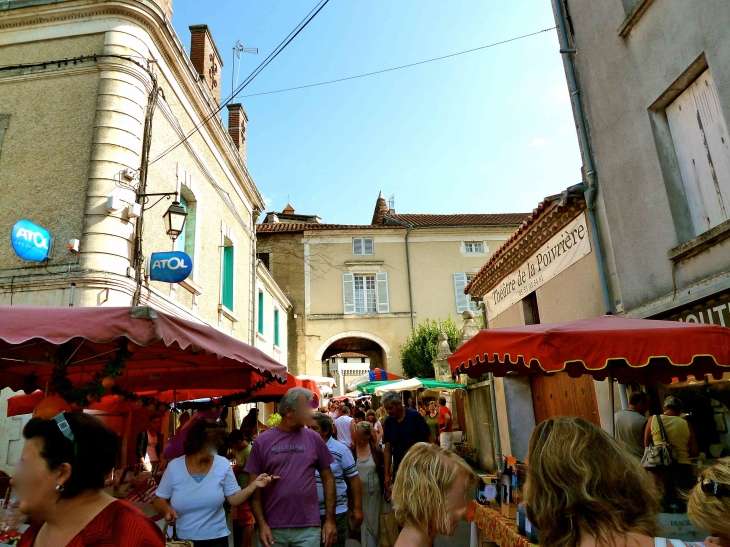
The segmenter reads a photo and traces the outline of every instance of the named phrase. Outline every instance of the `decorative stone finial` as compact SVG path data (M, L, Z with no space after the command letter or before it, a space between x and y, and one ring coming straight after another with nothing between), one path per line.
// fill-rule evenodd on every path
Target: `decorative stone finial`
M438 360L444 360L448 358L452 353L449 344L448 339L448 335L442 332L438 336L438 352L436 358Z
M478 334L479 328L474 320L475 315L473 311L469 310L465 310L462 314L463 320L462 333L460 337L459 346L463 345L466 342Z

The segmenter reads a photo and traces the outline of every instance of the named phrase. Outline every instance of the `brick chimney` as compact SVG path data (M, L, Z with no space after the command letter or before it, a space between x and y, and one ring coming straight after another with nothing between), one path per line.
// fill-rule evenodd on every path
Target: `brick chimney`
M228 111L228 130L230 135L245 164L246 162L246 126L248 119L243 107L240 103L227 105Z
M220 71L223 65L222 60L207 25L195 25L189 27L191 34L190 58L193 65L201 78L213 96L217 104L220 104Z

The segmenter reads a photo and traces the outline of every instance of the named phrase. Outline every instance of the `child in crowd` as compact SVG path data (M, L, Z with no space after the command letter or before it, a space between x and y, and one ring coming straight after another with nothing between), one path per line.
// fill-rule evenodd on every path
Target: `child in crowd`
M730 547L730 458L725 458L716 462L710 467L703 470L698 483L690 493L687 507L690 520L695 527L711 534L704 542L706 547L715 546Z
M417 443L409 451L402 461L398 470L392 494L396 520L403 528L394 547L428 547L432 545L436 535L441 534L450 536L454 534L459 521L463 519L469 503L467 496L469 488L475 483L476 477L472 469L458 456L435 445L427 443Z

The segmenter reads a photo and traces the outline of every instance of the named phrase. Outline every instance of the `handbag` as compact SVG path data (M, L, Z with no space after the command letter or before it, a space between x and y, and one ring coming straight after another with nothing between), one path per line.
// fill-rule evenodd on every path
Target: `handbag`
M645 448L645 451L641 461L642 467L649 468L668 467L677 462L674 456L672 445L668 443L665 431L660 416L655 416L658 422L662 441L660 444L655 445L652 438L649 446Z
M182 540L177 537L176 527L173 523L172 528L172 537L168 537L168 525L166 522L164 529L164 533L166 541L166 547L194 547L194 542L191 540Z

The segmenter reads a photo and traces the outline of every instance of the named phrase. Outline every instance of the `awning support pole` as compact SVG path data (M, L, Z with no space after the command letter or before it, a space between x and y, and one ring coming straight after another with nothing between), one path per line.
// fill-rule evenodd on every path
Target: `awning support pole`
M626 385L622 384L619 384L619 393L621 404L622 410L628 410L628 401Z
M609 369L609 374L608 381L609 379L610 401L610 432L611 436L615 438L615 422L614 417L615 411L614 388L614 374L612 369Z

